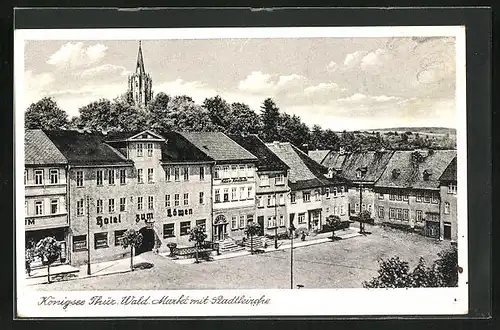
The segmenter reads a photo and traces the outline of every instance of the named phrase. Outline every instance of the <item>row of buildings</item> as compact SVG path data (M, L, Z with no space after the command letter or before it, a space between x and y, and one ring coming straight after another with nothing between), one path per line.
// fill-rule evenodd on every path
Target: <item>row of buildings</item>
M312 160L308 155L289 143L278 142L265 144L256 135L230 136L218 132L202 133L172 132L160 133L149 131L106 134L65 130L56 131L26 130L25 135L25 236L27 245L35 243L42 237L53 236L64 245L61 260L75 265L88 262L89 253L92 262L115 259L126 256L127 251L120 246L121 237L127 229L133 228L143 233L143 243L139 250L166 249L167 243L174 242L181 246L190 246L189 231L194 226L204 226L209 240L223 243L242 239L247 223L254 221L260 225L262 235L278 235L287 231L292 222L297 229L322 230L329 215L338 215L344 222L349 219L348 180Z
M375 223L387 223L401 227L413 228L419 230L427 236L443 239L457 240L457 157L456 150L373 151L347 153L343 151L317 150L308 152L310 157L336 174L342 176L350 181L349 192L349 212L351 219L355 219L360 210L369 210Z

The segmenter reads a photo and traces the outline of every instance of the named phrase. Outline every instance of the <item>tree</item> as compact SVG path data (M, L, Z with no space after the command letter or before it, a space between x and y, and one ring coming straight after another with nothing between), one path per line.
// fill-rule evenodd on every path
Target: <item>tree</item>
M410 287L410 279L409 266L408 262L400 260L399 257L394 257L387 260L379 260L379 265L378 276L367 282L363 282L363 287L368 288L403 288Z
M362 210L359 214L358 216L358 220L360 223L360 233L364 233L364 225L365 223L369 223L371 220L371 215L370 211L366 210Z
M223 99L218 95L211 98L206 98L203 103L202 107L207 110L209 118L215 127L219 130L225 132L229 126L231 122L231 108L229 104Z
M55 130L68 128L69 125L67 113L59 107L56 101L49 97L45 97L35 103L32 103L27 109L25 113L25 129L40 129Z
M33 243L34 242L30 242L29 241L28 246L25 250L25 266L28 276L31 276L31 264L34 260L35 254L35 247Z
M338 149L340 145L340 140L338 136L335 132L330 129L326 129L323 133L323 146L325 149L334 150Z
M84 128L93 131L106 131L115 130L118 126L118 117L116 111L115 113L116 108L113 108L110 100L106 99L100 99L100 100L92 102L80 108L79 109L80 116L79 117L79 124Z
M322 149L324 148L323 137L323 131L320 125L313 125L311 132L311 140L310 144L313 149Z
M271 98L267 98L263 103L261 107L262 133L261 131L262 138L264 142L271 142L279 140L278 127L280 116L279 109Z
M341 220L339 216L337 215L331 215L327 217L326 221L329 227L331 228L332 234L331 238L333 242L335 239L335 231L341 223Z
M309 128L306 124L302 122L299 116L295 115L290 116L289 114L285 113L280 115L279 123L280 123L278 134L282 140L287 141L291 143L297 147L303 150L305 144L308 144L310 137L310 133Z
M203 243L207 237L207 235L205 232L205 227L201 226L198 225L190 229L189 236L189 241L194 241L195 243L195 259L196 257L195 263L199 263L198 255L199 251L199 247L202 246Z
M130 248L130 267L132 271L134 271L133 262L134 249L139 247L142 243L143 238L142 234L134 229L128 229L123 235L122 237L121 244L124 249L131 247Z
M438 254L439 258L435 262L436 271L438 272L441 286L446 287L454 287L458 286L458 252L456 246L451 246L451 247L439 253Z
M38 242L35 247L35 255L41 258L43 264L47 265L47 275L48 283L51 283L50 278L50 265L56 261L60 257L61 253L61 247L60 243L53 237L45 237Z
M261 123L260 118L255 111L251 110L247 104L241 103L236 102L231 104L231 120L227 128L227 132L231 134L239 134L243 133L254 134L258 134L261 128Z
M250 237L251 249L251 254L255 253L254 252L253 245L253 237L259 234L260 228L259 224L252 221L248 223L245 229L245 234Z

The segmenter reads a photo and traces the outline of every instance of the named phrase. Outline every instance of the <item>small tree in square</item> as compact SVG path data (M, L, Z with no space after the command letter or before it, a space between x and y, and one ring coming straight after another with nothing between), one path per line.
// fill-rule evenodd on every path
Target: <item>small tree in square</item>
M195 259L196 257L195 263L199 263L198 252L199 248L203 243L207 237L204 226L202 226L198 225L190 229L189 236L189 241L194 241L195 243Z
M251 254L255 253L254 252L253 245L253 237L259 234L260 228L259 224L252 221L248 223L245 229L245 234L249 236L250 238L251 250Z
M60 257L61 253L61 247L60 243L53 237L45 237L40 240L36 245L34 251L35 255L41 258L43 264L47 265L47 275L48 283L51 283L50 278L50 265L56 261Z
M371 215L370 211L366 210L362 210L359 214L358 219L360 223L360 233L364 233L365 232L364 227L365 223L368 223L371 219Z
M130 267L133 272L134 270L133 261L134 249L138 247L142 244L143 237L142 234L134 229L128 229L123 235L121 242L122 247L125 249L130 247Z
M332 232L332 235L331 238L333 242L335 239L335 231L341 223L341 220L339 216L337 215L331 215L327 217L326 221Z

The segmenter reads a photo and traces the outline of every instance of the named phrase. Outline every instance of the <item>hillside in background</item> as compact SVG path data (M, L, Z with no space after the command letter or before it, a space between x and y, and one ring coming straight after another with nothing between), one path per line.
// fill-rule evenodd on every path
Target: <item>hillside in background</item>
M438 127L392 127L394 128L371 129L361 130L364 132L379 132L383 133L388 132L396 132L401 133L408 132L424 134L438 134L445 135L447 134L452 135L456 135L456 129L452 128Z

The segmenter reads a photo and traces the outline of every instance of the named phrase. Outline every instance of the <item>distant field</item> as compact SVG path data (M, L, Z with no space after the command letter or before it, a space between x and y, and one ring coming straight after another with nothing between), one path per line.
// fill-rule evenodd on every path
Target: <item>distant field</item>
M416 133L434 135L443 135L447 134L452 135L456 135L456 129L452 128L436 127L393 127L395 128L372 129L361 130L366 133L377 132L384 133L388 132L392 132L397 131L395 132L401 133L409 131L409 132Z

